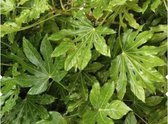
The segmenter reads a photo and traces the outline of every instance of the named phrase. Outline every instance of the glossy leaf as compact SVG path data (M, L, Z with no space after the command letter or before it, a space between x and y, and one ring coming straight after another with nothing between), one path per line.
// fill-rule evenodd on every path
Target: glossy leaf
M159 0L154 0L154 1L151 5L151 9L154 13L155 11L155 10L161 3L161 1Z
M60 82L62 79L66 74L66 72L62 70L63 64L57 64L59 63L63 60L61 59L55 59L55 63L51 57L52 51L53 53L52 47L48 40L47 35L43 38L40 49L44 59L44 61L41 56L38 52L32 45L29 41L24 38L23 47L25 53L30 62L39 68L39 69L33 67L30 69L34 71L29 72L33 75L28 75L20 76L16 77L17 84L24 87L31 87L28 93L33 95L34 94L39 94L43 92L48 88L49 84L48 85L49 81L50 78L57 82L59 85L64 86L60 84ZM66 87L62 87L64 88Z
M43 66L41 65L42 63L42 59L40 55L37 51L28 40L24 38L23 40L23 44L24 52L26 56L29 60L31 62L37 66Z
M137 124L137 121L135 116L133 112L130 112L127 116L125 120L124 124Z
M95 83L92 88L90 95L90 101L94 109L92 110L86 111L84 115L83 116L83 123L87 123L92 124L96 122L102 124L100 123L104 124L106 123L113 124L113 122L110 118L106 117L109 116L113 119L119 119L121 118L131 110L126 104L119 100L113 100L113 101L109 103L109 101L112 95L113 95L114 89L114 82L109 81L108 83L104 84L105 85L101 88L99 84L100 83Z
M51 117L49 119L43 120L36 122L36 124L67 124L65 120L61 115L60 113L56 112L49 112Z
M149 50L154 46L146 46L140 47L145 43L152 37L152 33L149 31L145 31L138 34L137 32L133 32L129 30L123 35L122 44L122 53L117 56L113 61L112 59L111 68L111 75L114 81L116 82L117 86L116 88L118 92L118 96L121 100L123 98L126 91L126 86L128 82L130 85L131 90L140 100L145 101L145 93L144 88L148 88L149 91L154 92L155 92L155 82L164 82L164 78L163 77L154 67L161 66L165 65L164 61L159 58L156 56L157 52L153 52ZM145 48L148 47L148 49ZM157 63L154 62L158 61L157 62Z
M11 11L15 9L15 1L13 0L2 0L0 4L0 6L1 10L0 8L1 14L7 14Z
M73 47L73 43L69 42L61 42L61 44L57 47L56 47L51 56L53 57L57 57L66 53L69 49Z
M0 118L2 124L142 124L167 124L167 92L167 86L166 82L167 74L166 64L167 58L167 12L168 8L166 0L1 0L0 4L1 22L0 29L1 45L1 71L0 80L1 84L0 95Z
M157 96L150 96L152 97L147 97L146 100L146 104L150 106L155 106L159 104L163 99L163 97Z
M65 70L69 71L72 67L76 67L82 70L85 68L91 58L91 54L90 50L94 44L96 50L100 53L105 56L109 56L110 58L110 50L106 43L105 39L101 36L115 33L115 31L106 27L102 27L102 26L95 28L91 25L87 19L78 19L77 21L73 20L71 22L74 28L76 28L76 30L65 30L65 29L59 32L65 32L65 31L70 32L72 33L65 34L61 34L65 36L71 36L75 35L78 37L73 40L74 43L77 43L75 47L74 45L73 49L70 44L70 47L68 42L65 46L62 42L60 45L61 46L56 47L54 53L52 54L53 58L55 55L55 57L68 53L68 55L65 61ZM54 40L58 40L58 38L53 38L59 34L53 34L48 38ZM82 60L81 57L84 56L86 57L85 61ZM68 52L71 46L72 50ZM87 55L84 54L86 53ZM87 52L84 52L85 51Z
M134 18L133 15L127 12L123 13L125 14L125 17L128 22L130 26L136 29L138 29L139 25Z
M27 122L31 124L36 122L37 120L37 118L45 119L49 118L49 114L48 114L46 109L41 105L35 103L36 100L31 99L31 96L29 96L23 101L19 101L19 104L16 105L13 110L8 116L7 114L7 117L5 121L5 123L13 123L11 124L17 123L19 124L29 121L31 122ZM31 120L31 121L29 120L30 118Z

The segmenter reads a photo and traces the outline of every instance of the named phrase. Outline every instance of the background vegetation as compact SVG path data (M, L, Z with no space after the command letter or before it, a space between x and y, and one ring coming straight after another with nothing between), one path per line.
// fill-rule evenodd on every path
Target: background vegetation
M1 82L1 93L0 100L1 110L0 115L2 124L98 124L167 124L167 113L166 109L167 105L166 88L166 64L167 28L167 12L168 8L166 0L0 0L1 22L1 73L2 77Z

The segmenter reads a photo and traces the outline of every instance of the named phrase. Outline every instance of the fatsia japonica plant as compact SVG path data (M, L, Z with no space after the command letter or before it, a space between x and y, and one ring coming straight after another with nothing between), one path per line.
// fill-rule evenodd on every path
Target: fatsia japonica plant
M166 82L167 34L167 20L168 2L165 0L0 0L1 23L0 27L1 31L1 77L0 103L1 107L0 116L2 124L167 124L167 100L166 91L167 87Z

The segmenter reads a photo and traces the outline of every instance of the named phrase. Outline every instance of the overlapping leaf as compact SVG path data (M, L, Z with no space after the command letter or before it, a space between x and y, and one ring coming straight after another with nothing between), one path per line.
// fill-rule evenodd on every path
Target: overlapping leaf
M110 82L109 80L109 82L105 84L102 88L100 87L99 83L95 83L92 88L90 95L90 100L92 107L93 105L93 110L87 110L84 115L83 118L83 124L95 124L97 121L97 124L112 124L114 123L112 119L119 119L121 118L131 110L125 103L119 100L114 100L110 102L109 101L112 95L113 95L114 89L114 82Z
M80 124L138 124L144 123L153 124L167 124L166 100L167 102L165 77L167 73L164 61L166 61L167 34L166 15L168 9L166 0L1 0L0 4L1 18L0 34L2 38L1 43L2 50L1 67L1 73L2 77L1 81L0 100L1 108L0 117L3 124ZM46 35L41 43L41 40L45 34L50 34L49 40L53 40L51 45ZM135 32L126 29L129 27L134 28ZM117 32L115 36L112 28ZM64 69L68 70L68 74L65 76L66 72ZM52 46L56 47L53 52ZM123 36L119 35L123 32ZM117 92L114 92L115 87ZM111 69L109 70L111 64Z
M125 120L124 124L137 124L137 121L135 116L133 112L130 112L127 116Z
M15 0L1 0L0 5L0 13L3 14L7 14L11 11L15 9L16 3L15 5Z
M1 34L0 36L3 37L4 35L19 31L21 28L23 23L27 23L31 21L40 17L40 14L44 13L45 11L49 9L49 5L47 0L35 0L31 1L25 0L26 1L21 1L17 3L16 2L15 0L7 0L5 1L3 0L0 5L1 7L1 12L2 14L6 14L15 9L17 5L15 4L18 4L18 6L23 4L28 1L29 2L28 6L23 6L28 9L23 9L23 11L21 11L19 16L17 16L14 20L10 21L7 22L7 21L2 25L0 25L1 30Z
M36 124L67 124L65 119L62 117L60 113L56 112L49 112L51 116L49 119L43 120L36 122Z
M3 123L14 124L20 124L24 123L29 124L33 124L38 120L40 119L38 118L45 119L49 118L49 115L46 109L42 104L46 105L44 104L52 103L54 98L52 96L48 95L44 95L42 96L27 96L24 100L20 100L16 105L11 112L5 115L4 120L2 120ZM40 103L37 100L41 101L48 100L48 101Z
M16 86L16 83L12 78L8 77L9 78L4 77L0 80L1 82L1 91L0 102L1 100L0 107L1 107L0 118L7 112L10 112L12 110L16 103L16 101L18 98L19 94L19 90Z
M117 56L113 61L112 59L111 68L111 75L113 79L116 83L116 88L118 93L118 97L121 99L123 98L126 91L126 87L128 83L129 83L131 90L140 100L145 101L145 93L144 88L145 88L152 92L155 92L155 84L157 83L161 83L165 82L163 76L153 67L161 66L165 65L165 62L157 56L158 51L154 50L159 48L152 46L146 46L140 47L144 44L152 37L152 33L149 31L145 31L138 34L138 32L132 32L132 30L127 30L129 31L125 32L123 36L121 41L117 42L121 42L122 48L122 53Z
M60 85L65 88L60 82L65 75L66 75L66 71L63 70L63 61L65 61L61 58L52 59L51 56L52 51L53 53L52 47L50 43L47 39L47 36L45 36L41 44L40 50L43 57L43 59L36 49L35 49L29 41L24 38L23 41L23 49L25 54L28 59L34 66L30 66L32 65L26 63L22 60L17 57L18 56L13 55L13 58L17 59L17 61L21 63L23 67L29 71L32 75L23 75L15 77L15 80L17 80L17 83L23 87L31 87L31 88L28 93L31 94L38 94L43 92L47 89L49 81L49 79L51 79L58 83Z
M115 0L112 0L109 4L108 8L111 9L112 13L113 13L109 18L110 21L112 21L107 23L111 23L115 21L116 17L119 17L119 22L122 27L125 28L127 27L126 23L124 22L124 18L127 21L130 26L136 29L140 28L139 27L139 25L134 17L134 15L128 11L131 10L132 10L136 12L143 12L142 8L138 5L136 0L135 1L123 0L122 0L119 2Z
M88 20L84 19L78 19L78 21L76 21L72 20L72 25L75 30L65 29L57 33L53 34L48 38L51 40L59 40L66 36L76 36L76 38L72 41L67 42L63 42L57 47L56 48L53 53L52 56L55 57L59 56L67 52L68 55L65 61L65 66L64 64L65 70L69 70L73 67L76 67L82 70L85 68L91 58L91 48L93 47L93 43L96 50L103 55L108 56L110 56L110 51L103 36L106 35L115 33L114 30L113 30L109 28L100 26L95 28L92 25ZM58 36L63 35L62 37L58 37Z

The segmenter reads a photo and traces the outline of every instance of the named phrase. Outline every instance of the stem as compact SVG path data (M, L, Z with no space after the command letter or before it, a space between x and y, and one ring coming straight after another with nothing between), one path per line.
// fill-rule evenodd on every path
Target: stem
M48 18L41 21L35 23L31 25L24 27L22 27L19 31L25 30L33 27L40 24L41 23L42 23L55 17L60 15L61 14L57 14L55 15L54 15Z
M144 119L135 112L134 112L136 116L142 120L145 124L148 124Z
M167 11L168 11L168 7L167 4L165 0L163 0L163 2Z
M11 46L6 43L1 41L1 43L10 48Z
M54 81L53 79L51 82L50 81L47 89L48 92L51 86ZM49 80L49 79L48 78L48 80Z
M54 4L54 0L51 0L53 6L56 6Z
M68 118L70 118L74 116L78 116L80 114L76 113L78 114L72 114L74 115L65 116ZM68 113L64 114L64 117L66 114Z
M31 7L20 7L18 6L14 8L18 9L16 8L20 9L18 8L23 9L29 9Z
M1 56L3 56L7 58L11 58L10 57L6 55L1 53Z
M100 23L100 25L102 25L110 14L109 12L103 19Z
M61 7L64 11L65 10L62 0L60 0Z
M1 65L8 66L14 66L11 64L1 63Z
M58 84L66 90L69 91L64 85L59 82L55 82Z
M121 35L121 25L119 25L119 30L118 28L119 32L118 30L119 42L120 46L123 52L123 50L122 43L120 33Z

